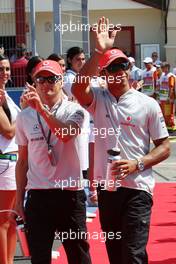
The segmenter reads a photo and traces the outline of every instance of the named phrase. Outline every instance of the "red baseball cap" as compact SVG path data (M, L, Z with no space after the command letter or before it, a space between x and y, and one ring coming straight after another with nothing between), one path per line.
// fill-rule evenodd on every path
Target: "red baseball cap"
M111 62L118 58L121 58L126 59L124 60L128 62L129 61L127 56L120 50L116 48L114 48L109 50L108 50L104 53L99 62L99 64L100 70L101 70L111 64Z
M51 60L44 60L42 61L38 64L37 65L33 70L32 75L32 77L35 77L39 72L43 71L47 71L52 73L56 75L60 75L64 73L63 72L59 64L58 63L58 62Z

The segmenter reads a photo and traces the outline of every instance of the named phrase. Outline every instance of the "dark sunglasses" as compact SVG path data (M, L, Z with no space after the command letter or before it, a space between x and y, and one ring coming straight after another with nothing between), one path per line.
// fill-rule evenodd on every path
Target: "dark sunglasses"
M35 81L40 84L43 84L46 80L49 84L53 84L57 83L57 82L62 80L62 75L56 76L57 75L54 75L46 77L40 76L35 78Z
M0 72L6 71L10 71L10 67L0 67Z
M122 63L116 63L110 64L107 68L106 66L106 70L110 73L114 73L120 70L128 70L129 68L129 62L126 62Z

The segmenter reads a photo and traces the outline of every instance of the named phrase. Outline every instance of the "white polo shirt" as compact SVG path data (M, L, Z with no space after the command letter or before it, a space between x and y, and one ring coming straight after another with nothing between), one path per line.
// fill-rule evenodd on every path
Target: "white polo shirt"
M135 159L143 156L149 153L150 141L150 137L153 140L168 137L168 133L161 110L157 102L153 99L133 89L129 90L119 98L118 103L115 97L107 90L103 90L99 88L93 88L94 98L93 103L86 109L92 114L94 119L95 139L95 161L94 174L96 181L105 180L107 165L107 159L108 157L107 150L111 148L115 147L116 141L115 133L120 126L121 132L119 139L119 146L121 150L121 157L124 159ZM128 176L123 180L121 182L121 186L134 189L144 190L152 194L154 186L154 178L152 174L152 168L150 168L138 173L134 173Z
M48 149L46 141L43 136L43 134L37 118L37 112L29 107L22 111L19 115L17 119L16 126L16 141L18 145L28 145L28 160L29 168L27 174L27 180L28 178L26 189L50 189L54 188L77 189L82 189L82 183L80 163L80 158L79 145L80 135L72 138L72 139L65 143L58 139L54 133L51 134L50 142L53 148L57 162L57 166L51 166L48 156ZM80 106L76 103L71 102L67 100L63 99L63 100L57 111L56 118L62 122L71 121L75 122L81 128L84 118L84 114ZM45 135L48 135L49 128L43 118L41 117L42 125L44 129ZM57 103L51 110L51 112L56 110L58 105ZM72 133L74 134L74 130Z
M89 166L89 159L88 146L89 142L90 126L90 116L88 112L83 108L82 109L84 112L84 121L82 127L82 131L81 136L79 142L79 149L80 155L81 169L83 170L87 170ZM76 77L77 73L70 69L68 69L65 74L64 79L64 84L63 88L67 95L69 100L76 100L76 99L72 93L71 90L72 85L75 77Z
M70 100L73 100L74 97L71 91L71 89L72 85L77 73L73 71L70 69L68 69L65 74L64 77L64 84L63 88L67 95Z

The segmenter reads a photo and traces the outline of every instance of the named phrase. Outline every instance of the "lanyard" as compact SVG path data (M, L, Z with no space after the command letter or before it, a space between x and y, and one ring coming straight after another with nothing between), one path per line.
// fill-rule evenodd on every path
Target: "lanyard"
M50 143L51 135L51 129L49 129L47 137L46 135L43 127L39 113L37 111L37 117L39 124L41 128L42 133L45 139L48 146L48 150L52 147ZM61 104L59 103L56 109L53 114L54 118L55 117L59 108Z

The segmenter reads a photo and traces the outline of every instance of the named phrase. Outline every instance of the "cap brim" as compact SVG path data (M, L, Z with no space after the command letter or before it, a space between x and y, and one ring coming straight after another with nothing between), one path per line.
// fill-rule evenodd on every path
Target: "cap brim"
M123 59L127 62L129 62L129 60L125 57L117 57L115 58L116 57L112 58L102 67L105 68L108 66L114 61L118 59Z
M52 70L45 69L41 69L35 72L34 73L32 76L35 77L38 73L46 71L44 72L50 72L58 76L58 75L62 75L62 73L59 73L59 74Z
M143 62L148 64L149 63L153 63L153 61L146 61L144 60Z

